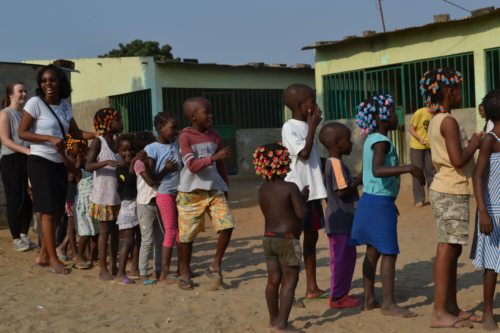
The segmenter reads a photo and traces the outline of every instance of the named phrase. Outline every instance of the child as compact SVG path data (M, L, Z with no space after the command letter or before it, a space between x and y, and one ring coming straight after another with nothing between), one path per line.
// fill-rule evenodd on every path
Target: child
M163 239L158 219L157 208L155 203L157 182L151 175L152 173L148 166L143 160L146 156L135 161L134 166L134 170L137 175L137 210L141 234L141 243L139 253L139 270L140 278L144 285L150 285L155 283L161 272L161 247ZM136 134L136 138L135 147L137 151L141 151L149 144L155 141L155 137L151 132L145 131ZM154 266L155 276L150 280L149 265L149 259L154 257Z
M305 216L305 201L307 197L307 186L304 188L304 198L295 183L283 181L290 169L291 160L286 148L278 144L269 144L255 149L253 162L256 174L261 176L267 181L259 188L259 204L265 219L265 231L263 241L263 245L268 273L268 279L265 293L270 319L269 326L273 332L299 332L287 324L294 297L295 290L299 277L301 257L300 236L302 229L302 221Z
M457 268L458 259L462 251L462 245L467 244L468 238L469 208L469 197L472 172L474 165L473 155L480 143L480 134L474 134L467 148L463 147L461 132L457 121L450 113L452 108L460 107L461 100L461 87L462 77L460 73L451 68L430 70L424 74L420 82L420 89L430 111L434 114L429 125L428 133L432 154L432 160L436 170L435 176L429 192L429 196L436 223L438 244L434 267L434 306L431 327L448 327L453 328L470 326L470 321L480 321L480 318L464 311L458 307L456 286Z
M225 251L229 243L234 226L233 218L226 198L228 189L227 184L227 176L223 161L232 155L229 147L222 147L221 137L211 128L213 119L211 104L207 99L200 97L186 99L183 105L183 111L186 118L191 122L191 126L183 129L179 138L180 150L184 167L181 171L178 189L177 203L180 245L180 277L177 283L181 289L192 290L194 286L191 276L190 265L193 243L197 235L204 227L204 216L206 212L210 214L213 226L219 235L214 259L204 273L213 280L212 289L217 289L222 285L221 262Z
M173 245L179 242L176 200L177 191L177 187L179 183L179 167L181 164L181 158L177 147L175 141L178 134L179 124L178 120L164 111L156 115L154 119L155 127L158 133L157 142L154 142L145 147L145 151L149 157L148 162L152 170L154 170L155 177L159 182L156 198L156 203L159 210L164 227L164 236L162 254L162 267L160 280L168 285L177 281L169 274Z
M116 177L118 184L118 191L121 201L120 210L116 222L118 226L122 244L119 257L120 259L118 270L116 277L119 281L119 283L124 285L135 284L134 280L126 276L126 268L128 259L133 253L135 240L135 236L139 229L139 223L137 215L137 205L136 201L137 193L137 178L133 170L133 164L135 156L135 152L133 146L134 136L130 134L122 134L117 140L116 147L118 153L123 161L122 164L116 167ZM137 272L137 257L132 257L132 262L136 264L133 265L132 272Z
M356 123L361 129L361 133L367 136L363 146L363 192L356 210L352 227L350 243L354 245L366 245L366 252L363 264L364 302L364 310L370 310L378 307L374 293L374 288L376 269L379 258L382 257L380 273L382 282L383 300L381 308L382 314L396 316L411 317L416 316L408 310L400 308L394 301L395 264L399 250L397 236L397 211L395 200L398 194L401 174L410 173L422 183L424 179L422 170L412 165L399 166L399 161L394 146L388 137L388 131L397 129L398 121L394 108L392 97L388 95L378 95L366 100L357 107Z
M359 196L357 189L361 182L361 177L353 178L349 169L342 161L342 155L350 155L352 149L351 132L347 126L338 122L330 122L323 126L319 134L319 140L328 150L330 158L326 161L325 172L327 194L326 225L325 230L329 239L331 280L330 287L330 297L328 302L329 308L347 308L359 306L360 302L357 297L348 295L350 288L356 261L356 248L348 244L349 236L351 232L355 209Z
M478 113L482 119L483 118L485 121L485 126L484 124L483 131L485 132L489 132L493 129L494 125L493 123L486 114L484 108L483 103L480 103L478 107Z
M498 89L486 94L482 104L488 119L494 123L493 129L485 135L481 143L479 156L474 174L474 188L479 214L479 232L473 264L477 267L484 269L483 284L484 298L482 322L484 330L496 330L498 326L493 316L493 305L497 276L500 271L500 195L500 141L500 90Z
M56 250L61 261L67 261L71 258L73 261L77 256L76 241L73 208L75 199L77 192L77 185L81 177L80 164L80 160L77 161L78 154L81 148L80 147L82 140L72 138L68 133L66 136L66 147L67 159L75 167L68 171L68 182L65 207L65 214L67 219L66 234L63 240ZM67 255L71 252L71 257Z
M121 160L120 156L115 151L115 145L114 136L122 132L123 128L122 119L120 114L117 110L110 108L104 108L97 111L94 117L94 128L100 135L97 139L93 140L87 157L86 168L89 171L94 171L93 185L89 215L94 219L100 221L100 228L98 244L99 260L100 269L99 276L100 280L113 280L113 276L117 273L118 231L116 221L120 205L120 199L117 192L116 167ZM107 260L108 239L110 239L111 247L111 274L108 269Z
M91 253L97 245L97 237L99 228L98 221L93 219L89 216L90 204L90 197L92 192L93 174L85 169L88 145L86 140L81 140L79 146L80 148L77 157L77 161L80 166L81 174L81 178L77 186L77 194L74 207L74 222L77 234L79 236L78 243L78 249L76 258L74 268L79 269L87 269L92 267L93 257L92 255L88 256L85 255L86 249L90 242Z
M325 297L329 294L318 288L316 280L316 245L318 238L318 230L324 227L324 221L323 208L321 202L327 195L322 176L319 152L314 139L316 129L321 120L321 111L315 101L315 93L309 86L298 84L294 84L285 89L283 95L284 103L292 112L292 118L283 125L282 132L283 145L288 149L291 159L291 170L285 180L293 182L300 188L309 185L309 198L307 204L308 212L304 221L304 230L303 251L306 273L306 299Z

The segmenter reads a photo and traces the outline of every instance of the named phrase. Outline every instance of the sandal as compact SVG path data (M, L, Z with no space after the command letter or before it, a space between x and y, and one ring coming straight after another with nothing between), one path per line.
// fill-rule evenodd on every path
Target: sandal
M183 278L179 278L177 282L180 289L183 290L193 290L194 288L194 284L192 280L186 280Z
M90 263L74 263L72 266L72 268L77 269L83 270L87 270L90 269L91 266Z

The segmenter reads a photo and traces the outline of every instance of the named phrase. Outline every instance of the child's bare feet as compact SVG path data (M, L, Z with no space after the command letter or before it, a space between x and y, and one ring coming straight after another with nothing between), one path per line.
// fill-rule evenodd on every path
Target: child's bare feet
M456 316L454 316L450 314L444 314L440 316L433 314L433 316L431 320L431 328L462 328L464 327L473 328L473 326L471 322L465 319L462 319Z
M65 265L58 260L54 260L54 261L49 263L47 269L48 272L56 274L69 274L70 272L70 270L64 266Z
M366 299L363 306L363 311L369 311L378 308L380 308L380 304L375 300L366 301Z
M489 312L490 313L483 313L482 320L483 326L483 330L489 331L493 331L498 329L498 325L493 316L493 313Z
M104 281L110 281L114 279L114 278L109 272L107 269L101 269L99 273L99 274L98 278Z
M392 316L400 316L404 318L410 318L415 317L418 315L406 309L400 307L393 303L392 304L386 305L382 305L381 309L381 313L385 315Z
M308 299L314 299L319 298L324 295L325 295L326 291L318 288L314 289L316 290L311 291L307 291L306 294L305 298Z
M176 284L178 281L178 279L174 276L171 274L169 274L165 276L160 276L159 282L163 284L168 285Z
M297 329L294 327L290 325L288 325L284 327L274 326L270 327L271 331L271 332L280 333L286 333L284 332L293 333L301 333L305 332L305 331Z
M470 322L481 323L483 319L480 317L469 312L461 310L459 310L458 315L459 318L462 319L470 321ZM454 314L456 313L451 313Z

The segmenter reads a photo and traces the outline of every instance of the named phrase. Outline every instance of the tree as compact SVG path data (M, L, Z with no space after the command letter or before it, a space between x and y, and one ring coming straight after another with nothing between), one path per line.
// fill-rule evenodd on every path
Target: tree
M160 47L159 43L154 41L144 41L137 39L129 43L125 44L119 43L119 49L114 49L103 55L99 55L98 57L120 57L143 56L153 56L156 61L167 61L172 60L177 61L181 59L177 58L174 58L171 52L172 48L168 43Z

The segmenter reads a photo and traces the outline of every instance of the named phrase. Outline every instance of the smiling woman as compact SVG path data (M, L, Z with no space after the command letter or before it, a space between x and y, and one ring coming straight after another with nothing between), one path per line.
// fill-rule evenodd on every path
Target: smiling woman
M68 177L68 168L75 168L66 158L64 138L67 132L76 139L95 139L95 133L86 132L79 129L73 117L70 103L67 99L71 92L71 85L65 74L58 66L48 65L40 70L37 79L38 84L37 97L30 98L24 107L24 111L19 126L19 138L30 142L31 151L27 161L27 169L33 192L33 207L35 212L40 213L40 218L42 229L42 246L37 262L41 265L48 266L48 271L53 273L66 274L70 271L57 259L55 244L55 225L63 216Z

